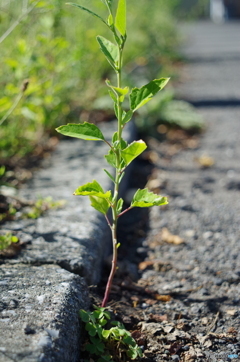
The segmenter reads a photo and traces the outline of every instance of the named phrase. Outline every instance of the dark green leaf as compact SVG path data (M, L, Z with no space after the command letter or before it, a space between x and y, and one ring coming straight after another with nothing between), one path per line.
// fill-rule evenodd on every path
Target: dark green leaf
M152 99L152 97L165 87L169 80L169 78L160 78L162 79L157 79L152 81L140 88L133 88L131 93L130 96L130 107L133 112L137 110L137 109L141 107Z
M127 165L129 164L139 155L147 148L147 146L144 141L140 140L139 141L135 141L131 143L128 147L123 150L122 149L121 155Z
M85 122L81 124L69 124L61 126L57 128L56 127L56 131L62 134L67 136L86 140L99 141L103 141L105 140L103 135L99 128L95 125L91 123Z
M89 322L89 316L88 312L87 312L84 310L80 310L79 313L81 320L86 323Z
M96 334L96 328L91 322L87 322L85 328L87 332L88 330L89 335L91 336L95 336Z
M90 10L89 9L77 4L73 3L65 3L68 5L74 6L86 12L87 12L92 15L100 19L104 24L108 26L108 25L103 18L94 12Z
M133 200L131 204L131 207L144 207L159 206L163 205L168 204L167 198L160 195L157 195L152 192L149 192L148 189L139 189L135 194L133 198Z
M113 68L116 69L116 63L118 60L118 47L114 44L105 38L101 36L97 36L97 40L99 44L101 50Z

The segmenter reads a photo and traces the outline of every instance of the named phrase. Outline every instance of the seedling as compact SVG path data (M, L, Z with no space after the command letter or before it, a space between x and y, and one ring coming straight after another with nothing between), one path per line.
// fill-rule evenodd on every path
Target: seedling
M15 236L14 237L11 233L7 233L3 235L0 235L0 250L4 250L8 248L11 244L16 243L20 240Z
M113 253L112 265L106 288L104 298L102 302L102 307L105 307L108 301L113 279L117 266L117 257L119 244L117 240L117 225L119 217L134 207L147 207L164 205L168 203L166 198L148 191L147 189L140 189L136 192L130 205L127 209L123 210L123 199L119 197L119 186L124 176L126 169L132 161L144 151L147 147L143 140L134 141L129 145L122 137L122 132L127 123L132 119L134 112L151 100L153 96L163 89L170 79L168 78L155 79L140 88L135 88L131 89L122 85L122 76L123 54L125 43L127 39L126 26L126 0L101 0L106 7L107 15L106 19L89 9L77 4L69 3L72 5L90 14L100 20L109 30L112 34L113 38L113 42L99 35L97 39L100 49L115 72L117 80L115 86L108 80L105 81L111 98L118 123L117 130L112 136L112 142L107 141L101 131L96 125L86 122L78 124L69 124L61 126L56 129L59 133L68 136L90 141L98 141L105 142L109 149L105 159L115 170L115 175L113 175L104 169L104 170L113 183L114 187L113 193L111 190L105 191L99 183L95 180L77 188L73 195L79 195L88 196L91 202L91 206L100 212L104 215L111 230L112 235ZM129 108L124 110L123 101L127 96L129 100ZM112 217L110 218L108 213L111 208ZM113 5L117 6L114 12Z
M84 350L94 357L98 357L97 362L102 362L125 361L131 359L135 359L142 356L142 352L130 332L125 329L124 325L119 322L114 321L110 322L111 317L109 312L104 308L98 308L96 306L94 312L87 312L83 310L79 312L81 320L85 323L85 330L88 334L87 341L84 345Z

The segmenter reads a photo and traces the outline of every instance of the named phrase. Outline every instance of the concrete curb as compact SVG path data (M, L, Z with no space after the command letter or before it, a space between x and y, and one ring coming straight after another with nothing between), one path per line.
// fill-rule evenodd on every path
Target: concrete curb
M44 197L51 196L55 200L64 199L68 202L63 209L53 210L36 220L22 220L5 224L4 228L18 236L25 246L18 255L10 259L0 259L0 272L2 277L0 283L1 292L0 309L0 362L16 361L73 362L79 360L80 340L80 331L77 313L80 308L88 309L88 301L87 284L96 284L100 281L102 264L104 259L110 250L110 233L104 217L91 208L88 198L72 196L73 191L80 185L95 179L99 181L103 188L107 190L111 186L111 182L101 168L106 168L111 171L104 160L103 155L107 153L107 146L101 142L86 142L79 140L63 140L60 144L45 167L37 172L32 180L19 193L19 197L31 199L40 195ZM110 123L102 127L103 134L109 140L117 125ZM125 133L124 138L130 141L134 135L134 125L130 124ZM126 175L123 190L128 185ZM10 326L7 331L5 326Z

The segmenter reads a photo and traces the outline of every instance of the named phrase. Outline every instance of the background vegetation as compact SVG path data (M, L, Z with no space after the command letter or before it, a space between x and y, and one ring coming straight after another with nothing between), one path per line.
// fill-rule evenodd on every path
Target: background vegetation
M10 159L16 163L25 155L33 150L37 144L46 142L46 135L52 134L55 127L69 121L78 122L80 115L85 120L89 120L89 111L94 108L102 108L102 104L95 103L96 98L105 94L104 80L111 77L111 71L100 52L95 38L98 33L103 33L105 29L99 21L93 21L91 16L83 13L72 7L66 5L64 0L0 0L0 54L1 59L0 78L0 156L1 164L8 164ZM153 78L169 74L169 66L174 58L177 40L173 14L177 1L153 0L138 0L136 7L136 1L130 0L128 4L129 14L128 24L130 37L128 41L125 57L125 83L138 85ZM105 8L100 0L81 0L81 4L99 12Z

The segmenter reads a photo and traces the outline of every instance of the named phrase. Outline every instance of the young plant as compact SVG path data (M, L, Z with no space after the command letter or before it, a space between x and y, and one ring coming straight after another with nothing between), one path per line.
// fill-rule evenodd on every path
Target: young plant
M95 180L77 188L73 195L78 195L89 196L91 202L91 206L100 212L104 215L111 230L112 235L113 255L111 270L106 287L104 298L102 303L102 307L106 306L111 288L113 279L117 266L117 256L119 244L117 240L117 225L119 217L134 207L145 207L158 206L167 204L167 198L150 192L146 189L140 189L136 192L130 205L127 209L123 210L123 199L119 197L119 186L124 176L125 171L128 165L147 148L146 143L142 140L135 141L129 144L122 138L122 133L125 126L132 118L134 112L151 100L153 96L163 89L170 79L168 78L155 79L140 88L134 88L130 90L122 85L122 76L123 54L125 43L127 38L126 27L126 0L101 0L105 5L108 14L106 20L91 10L77 4L69 3L72 5L88 13L102 21L112 34L113 38L113 42L99 35L97 39L100 49L114 70L116 74L117 81L115 85L111 84L109 80L106 81L110 97L112 98L114 109L118 123L116 132L113 134L111 143L107 141L101 131L96 125L86 122L78 124L68 124L59 127L55 130L64 135L90 141L104 141L109 148L108 154L104 156L106 160L115 170L115 175L113 175L106 170L104 170L113 183L114 187L113 194L111 190L105 191L99 183ZM125 97L129 97L129 109L125 110L122 105ZM109 209L111 209L112 216L110 220L108 216ZM116 2L116 12L114 12L113 6Z
M11 233L7 233L3 235L0 235L0 250L3 250L8 248L11 244L16 243L20 240L15 236L14 237Z
M142 356L141 348L139 347L129 331L125 329L124 325L119 322L114 321L110 322L110 313L103 308L98 308L96 306L94 312L88 312L84 310L80 310L79 314L81 319L85 324L85 330L88 334L87 341L84 346L85 351L89 352L90 355L97 358L97 362L102 362L125 361L131 359L135 359ZM114 327L107 328L112 325Z

